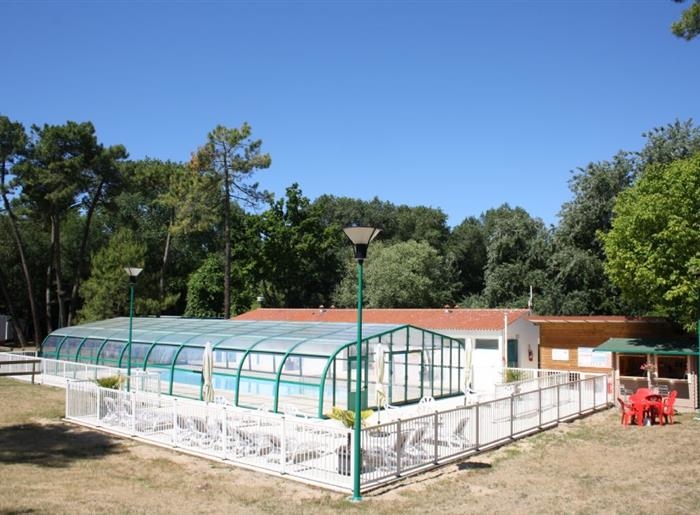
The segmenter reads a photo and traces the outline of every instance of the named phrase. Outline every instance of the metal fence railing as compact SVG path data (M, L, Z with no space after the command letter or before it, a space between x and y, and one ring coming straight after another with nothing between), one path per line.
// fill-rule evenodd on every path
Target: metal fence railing
M92 381L69 381L66 390L66 418L100 428L206 456L220 458L239 465L282 474L326 487L343 491L351 489L350 476L343 473L339 463L339 449L349 442L349 431L332 421L320 421L185 399L139 391L113 390L99 387Z
M566 383L580 379L578 372L573 372L557 370L522 368L505 368L503 372L503 382L496 383L494 387L494 398L501 398L516 393L521 393L529 391L533 391L555 385Z
M423 469L458 458L463 457L546 428L565 420L579 417L591 411L608 407L607 375L597 375L564 383L556 384L530 391L466 406L405 419L363 429L361 442L363 459L362 472L362 484L364 488L369 488Z
M112 390L100 387L91 381L69 381L66 390L66 418L78 422L199 454L226 460L239 465L277 473L340 491L352 491L354 433L334 421L311 419L173 397L142 391ZM362 429L360 442L362 461L361 486L364 491L416 472L467 456L594 410L608 406L607 376L600 375L545 387L492 400L409 417Z
M68 380L89 380L94 381L101 378L112 376L123 376L121 384L124 389L129 385L132 390L156 393L160 394L162 384L160 372L150 370L133 370L129 381L127 381L126 369L38 357L34 351L14 352L0 352L0 374L10 376L16 375L16 379L27 379L26 375L33 371L38 383L61 387L65 387Z

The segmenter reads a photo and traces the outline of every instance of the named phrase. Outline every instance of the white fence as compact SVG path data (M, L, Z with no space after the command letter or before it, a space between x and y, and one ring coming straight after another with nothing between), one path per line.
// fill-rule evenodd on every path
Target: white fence
M226 460L241 466L277 473L339 491L352 491L353 462L353 433L335 421L321 421L152 394L147 392L131 392L101 388L89 381L69 381L66 391L66 418L87 425L177 448L208 457ZM556 424L608 406L607 376L600 375L561 384L555 384L493 400L447 410L418 415L363 429L361 435L362 462L361 489L365 491L405 476L461 458Z
M504 378L503 382L496 383L494 387L495 399L518 393L522 393L579 380L581 377L578 372L573 372L558 370L523 368L504 368L503 372Z
M66 391L66 418L84 424L131 436L136 436L149 441L213 458L226 460L241 466L282 474L329 488L345 491L352 488L350 477L338 473L337 449L349 441L350 432L333 421L317 421L271 413L142 392L131 392L101 388L89 381L69 381Z
M118 375L124 377L122 385L125 389L128 384L132 390L160 393L162 384L160 374L154 371L132 370L131 380L127 381L126 370L124 369L38 357L34 351L0 352L0 374L11 376L16 373L16 379L25 379L30 372L35 372L36 382L54 386L65 387L68 380L95 380L101 378ZM34 357L38 362L35 367L28 361Z
M557 424L561 421L579 417L588 412L608 407L607 376L600 375L585 379L548 386L534 390L476 404L395 421L363 430L362 435L363 462L362 483L364 488L369 488L432 466L467 456Z
M67 380L87 379L92 380L99 378L121 374L124 375L125 371L121 369L74 362L42 358L37 358L41 362L37 369L38 383L64 387ZM4 362L13 362L2 366L4 371L9 375L13 372L17 372L19 380L19 375L27 371L27 367L31 367L26 362L30 355L4 352L0 356Z

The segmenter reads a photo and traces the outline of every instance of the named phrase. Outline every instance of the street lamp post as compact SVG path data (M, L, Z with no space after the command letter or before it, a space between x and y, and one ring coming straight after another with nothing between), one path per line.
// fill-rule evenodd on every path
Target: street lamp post
M126 267L124 269L129 276L130 296L129 330L128 335L127 373L127 390L130 390L131 362L132 356L132 333L134 309L134 295L136 279L138 275L142 272L142 268Z
M368 246L381 231L381 229L367 226L348 226L343 229L346 235L351 241L355 248L355 258L357 262L358 286L356 358L356 380L355 403L353 460L354 477L352 501L358 501L362 499L360 491L361 467L361 407L362 398L361 394L362 348L362 315L363 281L363 263L367 256Z

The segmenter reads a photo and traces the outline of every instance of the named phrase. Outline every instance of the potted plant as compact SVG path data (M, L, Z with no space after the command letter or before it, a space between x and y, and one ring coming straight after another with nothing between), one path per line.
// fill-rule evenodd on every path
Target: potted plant
M352 458L351 447L351 433L347 434L347 444L341 446L337 449L338 457L338 473L344 475L350 475ZM329 414L325 414L330 418L340 421L346 428L350 429L354 428L355 422L355 412L334 406ZM373 410L369 409L360 411L361 423L364 428L366 419L373 414Z
M95 383L100 387L105 388L118 390L124 382L124 377L120 375L112 375L95 379Z
M647 362L641 365L640 369L646 373L647 378L648 388L651 389L652 387L652 377L655 377L656 371L656 367L654 363L651 362Z

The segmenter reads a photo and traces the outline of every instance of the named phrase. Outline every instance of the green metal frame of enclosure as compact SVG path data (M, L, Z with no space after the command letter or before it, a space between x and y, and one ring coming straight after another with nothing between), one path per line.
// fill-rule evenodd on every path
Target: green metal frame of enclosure
M215 353L214 380L224 387L222 393L233 394L233 404L244 406L240 398L242 383L263 382L271 386L271 411L280 412L281 384L316 390L319 400L312 416L323 417L325 403L351 409L356 337L356 323L245 321L161 317L134 319L130 366L137 370L157 370L169 384L168 394L173 394L173 384L196 386L201 375L202 353L207 342L211 342ZM409 325L363 324L362 375L363 390L368 391L374 379L369 373L377 344L384 344L388 352L388 403L399 404L416 402L425 395L437 398L460 395L464 373L463 341ZM123 317L58 329L47 336L41 347L41 357L68 361L126 368L129 318Z

